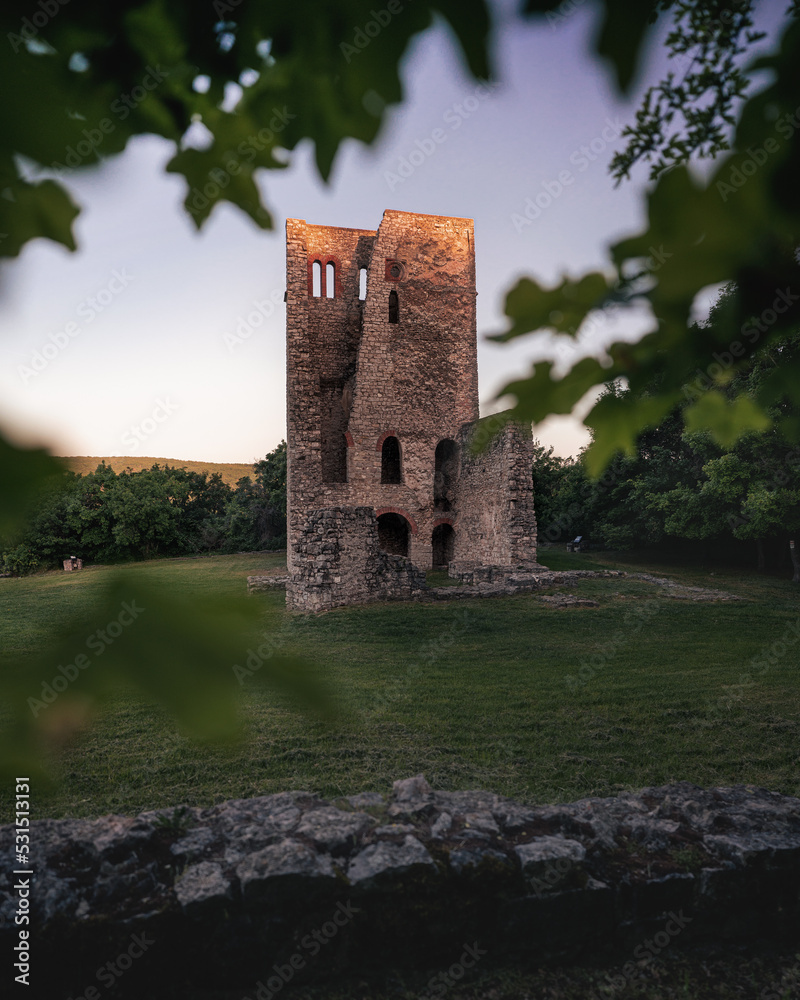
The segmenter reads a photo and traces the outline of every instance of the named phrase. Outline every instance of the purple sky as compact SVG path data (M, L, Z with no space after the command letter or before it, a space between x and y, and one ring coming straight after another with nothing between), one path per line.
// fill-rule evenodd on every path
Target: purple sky
M251 462L262 457L285 436L284 343L284 219L295 216L316 224L376 229L385 208L475 218L477 268L480 395L485 413L499 388L548 353L549 336L524 340L512 346L488 345L481 336L503 328L503 297L516 278L527 273L544 282L606 265L605 247L617 238L641 228L646 170L616 189L606 171L622 124L632 119L636 101L620 102L605 69L586 53L594 27L594 9L585 1L561 5L569 13L553 24L541 19L528 25L504 15L495 40L500 81L489 89L466 77L445 27L419 36L405 60L406 103L394 111L374 148L348 142L340 150L328 186L314 172L310 144L295 150L288 170L258 175L276 230L265 233L231 205L217 208L199 236L181 206L185 182L162 171L172 149L156 137L133 140L124 154L97 169L70 174L66 182L83 209L75 228L80 247L75 255L45 240L29 245L18 260L3 266L0 420L20 441L46 443L59 455L143 455L222 462ZM646 317L590 320L576 348L557 355L565 363L620 336L630 337L646 328ZM562 454L575 454L588 437L573 418L541 424L534 433ZM659 79L667 65L661 50L653 47L642 84ZM765 0L758 15L773 26L787 4ZM423 161L403 178L399 164L417 148L427 152ZM48 344L46 364L32 376L33 360ZM523 213L538 201L545 208L528 225ZM512 5L495 0L500 16ZM70 322L79 332L64 336Z

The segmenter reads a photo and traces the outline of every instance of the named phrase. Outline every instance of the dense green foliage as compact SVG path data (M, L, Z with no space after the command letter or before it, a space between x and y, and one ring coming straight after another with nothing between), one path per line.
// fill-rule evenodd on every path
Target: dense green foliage
M52 479L34 507L23 530L0 546L3 571L16 574L59 566L64 559L76 554L86 562L110 563L214 551L227 552L283 548L286 541L286 445L284 441L254 467L254 479L242 477L234 490L224 483L219 473L207 474L176 467L154 465L149 469L117 473L103 462L93 473L81 475L69 471Z
M638 435L633 455L617 455L599 479L590 478L583 453L576 461L556 459L539 446L534 460L534 481L540 539L552 542L582 534L601 546L625 549L680 541L708 543L703 548L722 557L737 555L736 542L749 542L761 568L769 550L782 568L789 565L788 541L800 531L800 448L780 430L796 417L797 408L787 396L779 397L767 411L767 428L736 437L724 447L705 428L686 429L683 410L711 389L711 379L702 372L684 384L684 400L656 425ZM800 333L755 352L718 390L723 399L750 400L800 355ZM705 326L718 324L736 291L729 288L718 300ZM631 389L612 383L606 389L607 398L635 403ZM646 402L651 390L642 393Z
M687 371L711 372L708 389L681 411L688 429L707 428L722 446L770 422L769 412L783 396L800 405L800 356L791 357L754 395L729 397L722 392L730 375L747 362L755 330L760 346L776 344L797 327L800 316L800 282L796 251L800 238L800 197L796 180L800 171L800 10L793 4L777 50L744 69L749 78L757 71L769 71L768 84L740 105L729 154L714 157L714 169L707 181L699 179L685 164L663 169L647 198L647 223L644 231L611 246L609 269L563 279L549 288L523 277L506 297L509 328L494 339L507 341L540 329L573 338L586 320L606 309L644 308L650 316L648 332L636 343L615 342L595 357L583 357L562 377L554 377L553 361L538 362L529 377L513 381L502 392L516 398L515 417L539 421L554 413L569 413L586 393L610 380L623 379L632 393L600 396L584 421L595 432L585 460L591 475L598 476L619 450L633 456L640 432L658 425L681 401ZM708 136L712 155L718 145L697 107L703 92L673 94L701 131L694 138L684 136L685 147L670 145L668 134L674 122L674 108L649 108L640 123L641 148L628 163L650 151L667 167L701 150ZM741 96L741 79L724 60L725 45L702 46L692 54L706 83L721 91L731 83L734 104ZM719 323L693 329L690 319L698 294L731 280L737 289ZM727 31L724 3L697 0L692 21L702 36ZM800 423L780 416L779 429L789 440L800 440Z

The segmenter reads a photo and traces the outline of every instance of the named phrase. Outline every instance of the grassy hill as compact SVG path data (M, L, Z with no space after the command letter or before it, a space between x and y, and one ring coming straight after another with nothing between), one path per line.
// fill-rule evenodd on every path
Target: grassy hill
M184 468L190 471L213 473L217 471L228 485L234 486L241 477L253 475L253 465L244 463L219 463L181 460L170 458L141 456L137 457L125 456L98 457L86 456L71 456L61 458L73 472L85 475L94 471L100 463L104 462L119 473L128 468L137 471L150 468L155 464Z

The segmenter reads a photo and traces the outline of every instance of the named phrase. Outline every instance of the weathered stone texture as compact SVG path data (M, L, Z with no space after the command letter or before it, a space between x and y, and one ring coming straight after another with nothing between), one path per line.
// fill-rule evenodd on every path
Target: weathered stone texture
M309 516L325 508L370 507L374 518L391 513L401 517L409 535L398 547L421 570L459 558L473 558L473 523L481 521L482 550L492 562L507 561L516 568L535 565L535 521L533 514L530 435L511 428L483 459L474 460L459 449L478 413L475 259L473 220L423 215L387 210L377 232L310 225L302 220L287 220L287 336L288 566L293 582L287 589L288 605L308 610L343 602L324 602L322 590L311 600L304 599ZM398 440L400 476L382 473L383 444L389 438ZM317 264L323 277L330 263L336 276L315 294L313 271ZM365 299L359 299L360 270L367 272ZM322 553L315 553L317 569L323 569ZM459 494L459 473L468 477ZM396 296L396 314L390 306L390 296ZM354 592L348 600L363 600Z
M410 599L425 587L424 573L416 568L409 558L384 552L379 547L377 522L372 507L334 507L309 512L305 527L296 541L293 573L287 584L287 598L292 607L307 611L317 611L332 607L373 600Z
M40 996L78 995L94 977L97 967L128 949L134 931L153 943L124 980L134 996L174 995L176 985L244 991L302 949L305 936L328 926L325 946L306 971L321 976L331 969L359 974L371 969L446 963L464 941L478 941L493 961L546 962L629 955L646 939L660 933L673 946L798 939L800 920L800 800L749 786L706 789L684 783L558 805L524 805L487 791L435 791L420 775L396 783L390 798L367 792L333 804L310 793L291 792L181 811L186 828L165 826L156 813L88 820L33 821L28 829L37 853L30 872L31 937L43 961L35 967ZM8 955L17 937L15 876L9 867L0 874L0 946ZM12 857L15 826L0 826L0 852Z
M457 440L462 457L461 470L455 493L460 532L469 540L469 547L463 546L457 558L463 568L465 560L474 566L501 565L515 569L532 569L537 567L536 556L537 525L535 516L532 475L533 447L531 435L515 423L507 423L478 454L472 454L472 442L481 427L481 423L462 427Z

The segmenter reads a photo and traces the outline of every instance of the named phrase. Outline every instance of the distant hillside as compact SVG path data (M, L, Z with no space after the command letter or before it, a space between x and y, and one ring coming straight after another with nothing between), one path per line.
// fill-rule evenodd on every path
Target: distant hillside
M235 486L237 481L244 476L253 476L253 465L238 463L219 463L181 460L169 458L119 456L105 457L76 456L62 458L70 470L84 475L93 472L102 461L119 473L128 468L137 471L150 468L155 464L184 468L190 471L213 473L217 472L228 485Z

